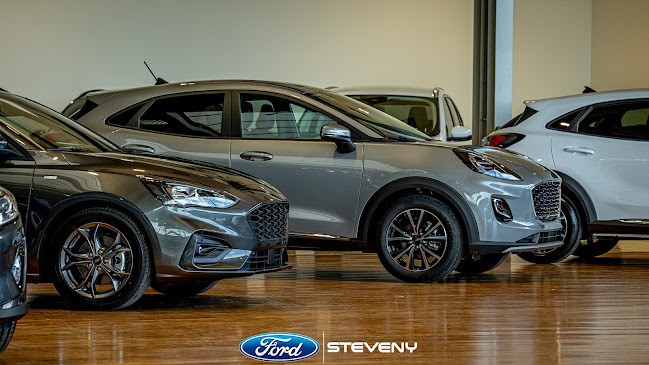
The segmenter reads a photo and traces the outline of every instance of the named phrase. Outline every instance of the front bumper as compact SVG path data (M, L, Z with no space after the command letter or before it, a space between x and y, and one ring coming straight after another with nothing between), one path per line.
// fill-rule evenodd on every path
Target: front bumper
M148 214L147 218L152 222L166 220L165 225L156 230L160 251L156 254L154 249L156 276L157 282L173 282L203 280L216 280L290 269L286 252L288 207L286 202L268 202L258 205L247 212L239 213L225 210L221 211L195 208L183 209L164 207ZM264 234L251 216L255 212L270 207L275 208L285 206L286 219L282 220L280 215L267 214L267 227L281 225L283 229L271 231L273 237Z
M476 220L479 235L479 239L469 243L469 248L472 253L502 253L535 251L557 247L563 244L560 238L559 233L562 227L558 217L548 220L541 220L536 213L532 190L542 182L560 182L559 178L540 181L536 178L533 182L521 181L513 182L499 180L476 174L472 174L462 179L454 181L450 185L466 199ZM503 199L511 210L512 219L506 222L497 217L493 205L493 198Z
M26 261L27 257L26 252L25 237L20 218L18 218L13 221L6 224L0 228L0 322L12 322L17 320L27 313L26 294ZM17 284L12 272L12 268L17 258L22 258L21 267L21 281Z

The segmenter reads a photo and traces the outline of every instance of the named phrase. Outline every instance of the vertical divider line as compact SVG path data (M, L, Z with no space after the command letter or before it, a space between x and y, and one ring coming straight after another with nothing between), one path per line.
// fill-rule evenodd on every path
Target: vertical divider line
M325 346L326 348L325 341L325 331L323 331L323 363L325 363L325 350L326 352Z

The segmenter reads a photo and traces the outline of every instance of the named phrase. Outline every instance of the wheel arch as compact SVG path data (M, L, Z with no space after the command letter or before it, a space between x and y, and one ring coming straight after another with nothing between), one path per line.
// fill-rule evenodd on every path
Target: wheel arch
M144 214L137 206L121 197L113 194L98 192L84 193L76 195L58 203L52 208L48 220L42 223L37 232L36 239L34 247L37 247L37 258L39 278L39 282L50 282L52 273L46 269L47 242L55 235L57 230L64 221L73 214L87 208L102 207L106 207L119 210L133 219L138 223L147 240L149 250L153 255L152 260L161 253L153 248L159 247L154 228ZM155 266L153 260L151 268L155 276Z
M391 182L375 192L365 205L361 214L357 235L358 239L362 240L367 242L367 249L371 251L376 249L375 243L373 239L373 235L370 231L371 223L379 218L382 208L403 197L414 195L427 195L439 200L444 203L451 209L465 229L462 232L464 240L465 249L468 249L468 243L479 241L479 234L477 222L471 210L465 200L453 189L447 185L437 180L428 178L403 178Z
M597 214L593 203L588 194L581 184L567 174L558 171L554 171L562 178L562 194L564 193L569 196L574 203L578 205L577 207L580 220L585 223L581 228L582 230L582 239L588 235L588 224L597 220Z

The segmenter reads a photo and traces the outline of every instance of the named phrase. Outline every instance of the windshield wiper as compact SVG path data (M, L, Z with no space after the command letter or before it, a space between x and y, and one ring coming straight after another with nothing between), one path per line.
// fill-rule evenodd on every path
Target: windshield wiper
M388 139L393 140L404 142L416 142L421 141L417 139L400 136L387 135L383 135L384 139Z
M57 148L50 148L46 150L48 151L52 151L71 152L92 152L92 151L88 149L84 149L75 147L59 147Z

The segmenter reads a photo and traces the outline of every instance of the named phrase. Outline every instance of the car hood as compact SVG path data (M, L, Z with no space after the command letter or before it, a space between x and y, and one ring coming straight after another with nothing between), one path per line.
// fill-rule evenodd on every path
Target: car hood
M519 153L512 152L508 150L496 147L468 145L464 146L459 146L452 143L436 141L428 141L424 142L416 142L420 144L442 149L462 149L471 151L485 155L506 166L516 172L526 181L553 179L558 179L558 176L543 166L535 162L530 158Z
M257 192L269 195L278 200L287 200L276 188L264 181L247 174L229 168L214 164L158 155L117 153L63 152L62 154L67 162L73 166L81 166L91 172L131 175L195 185L213 189L224 190L236 189L243 192Z

